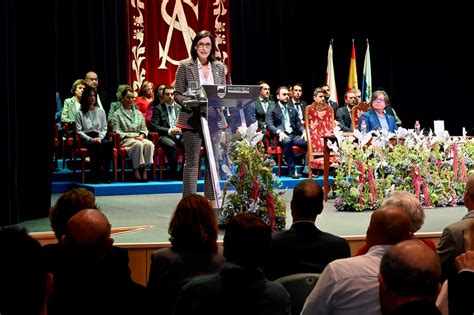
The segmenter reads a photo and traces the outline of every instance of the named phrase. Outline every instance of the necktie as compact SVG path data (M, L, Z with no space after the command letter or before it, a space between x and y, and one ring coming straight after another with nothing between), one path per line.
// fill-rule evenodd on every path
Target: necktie
M262 100L262 102L261 100L262 106L264 110L264 112L267 112L268 102L268 100Z
M290 125L289 111L288 106L283 106L284 121L285 131L285 132L289 134L292 132L291 123Z
M299 102L297 103L295 103L295 107L298 113L299 118L302 119L303 115L301 103Z
M170 128L174 128L175 126L175 121L173 107L171 106L167 106L169 115Z

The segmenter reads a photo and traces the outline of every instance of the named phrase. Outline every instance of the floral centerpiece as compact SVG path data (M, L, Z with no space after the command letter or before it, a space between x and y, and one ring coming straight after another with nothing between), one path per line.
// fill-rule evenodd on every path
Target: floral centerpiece
M224 165L223 170L229 177L229 178L223 189L223 210L222 214L225 221L242 212L249 212L259 217L271 226L273 230L284 230L286 222L286 211L285 202L282 197L282 193L278 192L275 188L279 188L283 185L276 177L272 170L275 163L265 152L262 141L263 135L261 132L257 132L257 125L253 124L248 128L239 128L237 133L231 142L229 155L231 159L231 167ZM230 187L235 187L235 192L229 193Z
M453 206L462 202L467 173L474 168L474 142L464 135L460 137L450 137L446 130L442 135L436 136L431 133L425 134L417 133L413 130L399 128L395 134L384 131L376 131L372 133L364 134L355 129L353 136L343 136L337 127L335 133L337 141L333 143L329 141L329 146L340 156L341 162L336 171L335 181L337 197L335 201L335 207L339 210L351 210L360 211L378 208L387 194L393 190L406 190L415 194L424 207Z

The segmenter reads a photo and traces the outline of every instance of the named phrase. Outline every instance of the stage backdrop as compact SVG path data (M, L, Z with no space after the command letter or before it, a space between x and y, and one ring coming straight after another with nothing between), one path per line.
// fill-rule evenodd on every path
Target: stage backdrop
M133 89L138 91L143 81L147 80L153 82L155 86L162 84L174 84L176 68L181 61L188 59L193 37L201 30L209 30L216 38L217 54L228 67L228 77L230 78L230 40L228 0L128 0L126 5L128 42L128 80L132 85Z

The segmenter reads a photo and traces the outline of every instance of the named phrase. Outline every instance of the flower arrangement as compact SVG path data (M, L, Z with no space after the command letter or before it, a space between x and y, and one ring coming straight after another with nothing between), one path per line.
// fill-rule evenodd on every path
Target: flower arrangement
M363 134L356 129L353 136L343 136L337 127L335 133L337 141L333 143L329 142L329 147L339 154L341 162L336 171L335 182L337 196L335 202L336 209L361 211L378 208L386 195L393 190L405 190L414 193L424 207L432 207L453 206L463 202L464 187L468 172L474 168L474 141L469 139L464 135L460 137L450 137L446 130L442 135L436 136L431 133L426 135L417 133L413 130L399 128L395 134L384 131L376 131L372 133Z
M265 152L262 141L263 135L261 132L257 132L257 125L253 124L248 128L239 128L230 145L231 149L229 155L231 159L232 167L223 166L223 170L229 177L229 178L223 189L223 215L225 222L240 212L249 212L259 217L271 226L273 230L284 230L286 222L286 211L285 202L282 197L282 193L277 192L275 188L280 188L282 184L271 171L275 163ZM228 191L231 186L235 187L235 192L228 194Z

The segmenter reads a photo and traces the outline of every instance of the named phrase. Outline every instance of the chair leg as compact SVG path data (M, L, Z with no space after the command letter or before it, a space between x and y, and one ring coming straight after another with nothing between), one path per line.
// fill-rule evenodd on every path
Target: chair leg
M85 160L85 156L81 156L81 183L84 183L85 181L85 166L86 162Z
M123 164L125 164L124 160L125 160L123 156L121 158L121 180L123 183L124 179L125 165Z
M113 161L113 169L114 177L114 181L117 182L117 158L118 157L114 156Z
M278 154L277 156L278 162L278 176L281 177L281 170L282 158L282 154Z

